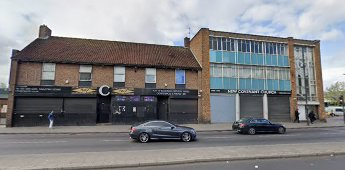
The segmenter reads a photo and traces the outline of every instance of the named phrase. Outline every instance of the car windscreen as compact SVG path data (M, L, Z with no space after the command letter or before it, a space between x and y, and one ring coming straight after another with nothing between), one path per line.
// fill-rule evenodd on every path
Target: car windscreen
M249 119L250 118L243 118L237 121L240 123L247 122Z

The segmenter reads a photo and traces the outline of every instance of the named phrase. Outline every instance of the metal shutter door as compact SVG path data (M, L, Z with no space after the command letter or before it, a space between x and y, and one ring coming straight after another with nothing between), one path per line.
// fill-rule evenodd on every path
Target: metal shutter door
M65 111L64 120L61 121L61 124L68 125L94 125L96 124L97 114L97 99L95 98L65 98L64 101L64 107Z
M197 123L198 111L198 101L194 99L170 99L170 102L168 120L173 122L180 123Z
M227 123L234 122L236 118L236 114L235 109L236 111L235 102L235 97L234 95L230 96L224 96L212 95L210 96L211 116L211 122L214 123Z
M289 96L268 96L268 116L269 120L274 121L290 121L290 105Z
M62 108L62 98L19 98L19 97L15 99L15 105L13 119L13 125L16 126L40 126L47 125L48 123L47 115L53 110L54 110L55 114L60 113L60 109Z
M249 117L258 118L263 118L263 96L257 96L241 95L240 98L240 117L243 118Z

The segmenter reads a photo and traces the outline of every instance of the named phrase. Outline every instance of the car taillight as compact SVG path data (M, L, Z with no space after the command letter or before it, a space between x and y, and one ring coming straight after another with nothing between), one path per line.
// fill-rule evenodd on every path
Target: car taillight
M244 128L242 127L246 126L246 124L240 123L239 126L240 128Z
M131 133L132 133L137 129L133 127L132 127L131 129Z

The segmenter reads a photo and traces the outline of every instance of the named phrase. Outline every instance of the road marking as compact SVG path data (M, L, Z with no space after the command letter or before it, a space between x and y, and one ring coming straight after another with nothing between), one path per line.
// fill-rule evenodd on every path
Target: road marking
M129 141L131 140L101 140L104 142L120 142Z
M338 135L343 133L322 133L320 134L331 135Z
M214 137L198 137L196 138L205 139L227 139L236 138L234 137L228 137L220 136L216 136Z
M69 141L19 141L17 142L0 142L2 144L41 144L56 143L64 143Z
M283 134L285 135L260 135L257 137L285 137L296 136L300 136L296 134L287 134L289 135Z

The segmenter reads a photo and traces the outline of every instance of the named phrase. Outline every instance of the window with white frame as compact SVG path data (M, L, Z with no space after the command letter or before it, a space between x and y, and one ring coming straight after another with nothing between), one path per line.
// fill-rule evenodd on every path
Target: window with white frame
M80 76L79 81L79 86L91 86L92 76L92 65L80 65L80 69L79 72Z
M178 84L186 84L185 77L185 70L175 70L175 83Z
M55 81L55 70L56 64L54 63L43 63L42 66L42 70L41 85L54 85Z
M125 67L115 66L114 69L114 82L125 82Z
M156 69L154 68L146 68L145 83L156 83Z
M42 74L42 80L55 80L55 68L56 64L54 63L43 63Z

